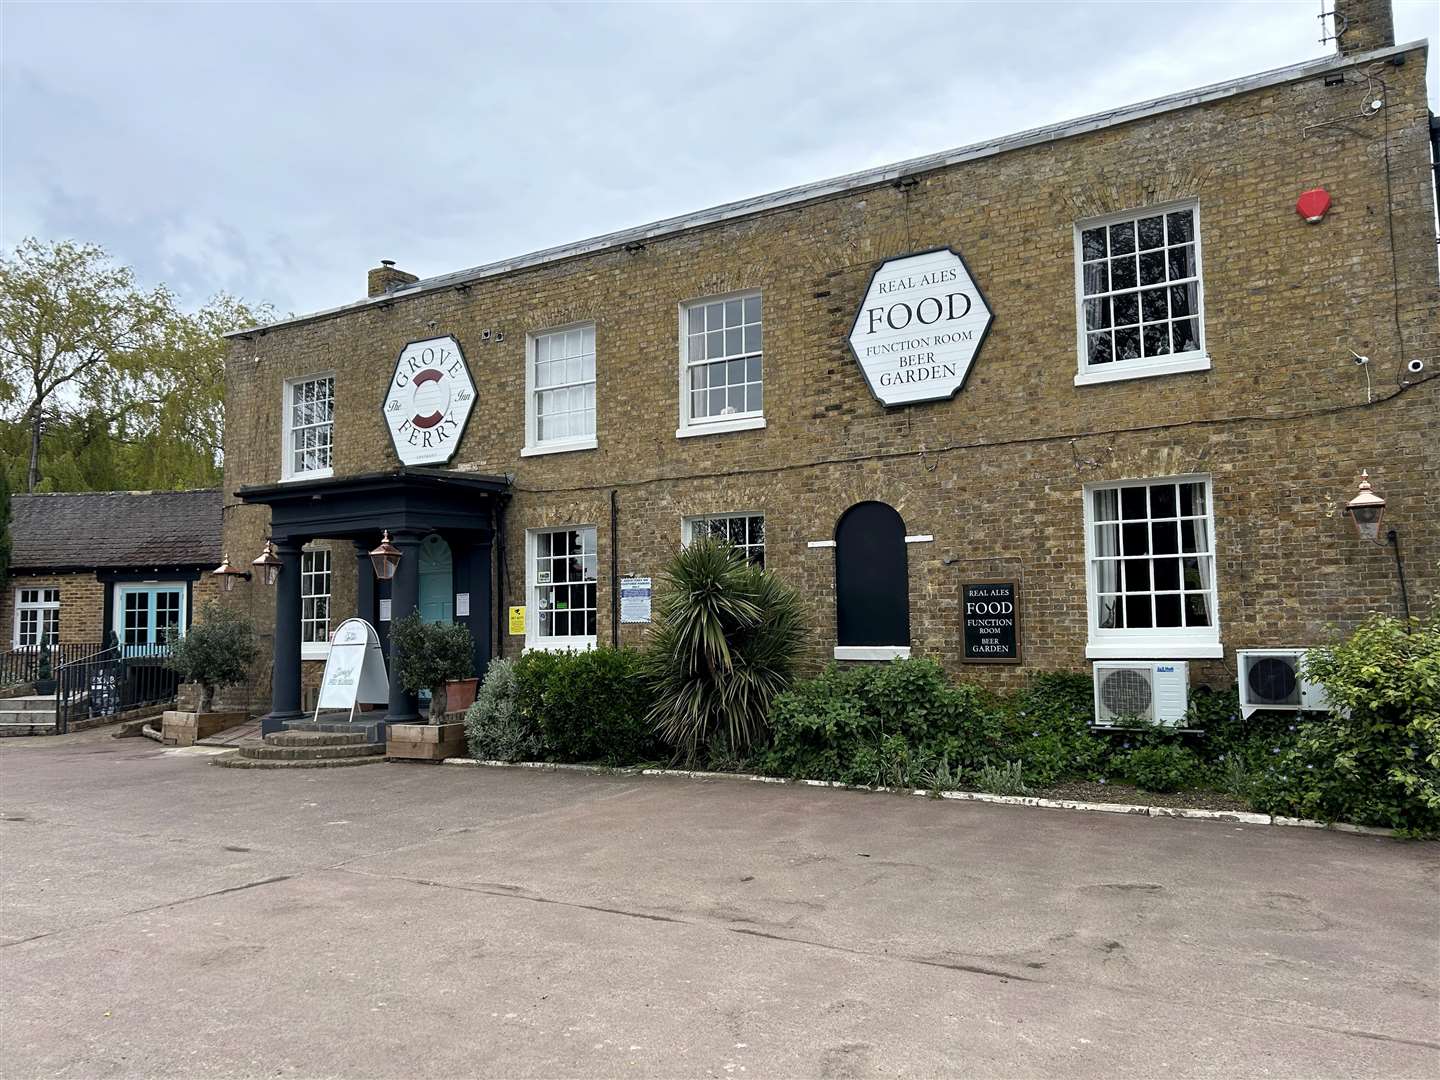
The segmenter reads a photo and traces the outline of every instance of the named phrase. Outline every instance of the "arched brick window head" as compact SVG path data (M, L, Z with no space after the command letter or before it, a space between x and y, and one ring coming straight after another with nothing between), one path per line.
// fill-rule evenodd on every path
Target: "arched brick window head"
M836 553L837 644L842 647L885 647L908 646L910 641L907 558L904 521L893 507L875 500L855 504L842 515L835 529Z

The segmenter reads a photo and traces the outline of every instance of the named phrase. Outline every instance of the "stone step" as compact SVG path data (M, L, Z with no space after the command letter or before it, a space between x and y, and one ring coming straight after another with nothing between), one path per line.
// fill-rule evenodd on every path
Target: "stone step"
M52 720L48 723L34 723L26 722L22 723L8 722L0 717L0 738L11 736L52 735L56 734L56 728Z
M277 747L334 747L364 744L368 741L363 731L343 732L296 731L288 730L264 735L264 741L267 745Z
M56 696L52 694L47 696L29 695L0 699L3 704L3 708L0 712L10 713L17 712L46 712L53 714L56 707Z
M241 756L238 750L212 757L211 764L219 767L245 769L308 769L342 767L378 764L387 761L383 755L370 755L355 757L332 757L313 759L296 759L278 760L256 759Z
M327 758L341 758L380 755L385 752L385 745L380 743L354 743L343 745L275 745L243 746L239 749L241 756L253 760L315 760Z

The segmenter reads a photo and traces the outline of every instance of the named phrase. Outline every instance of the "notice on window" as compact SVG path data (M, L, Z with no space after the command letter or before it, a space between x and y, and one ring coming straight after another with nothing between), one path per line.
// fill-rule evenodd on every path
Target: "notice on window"
M974 663L1020 663L1019 611L1018 590L1016 582L968 582L961 585L962 609L962 661Z
M511 606L508 610L509 635L523 635L525 631L525 622L526 610L525 606Z
M620 583L620 620L622 624L651 623L652 593L652 579L648 577L624 577Z
M454 613L456 617L465 617L470 615L470 594L467 592L455 593Z

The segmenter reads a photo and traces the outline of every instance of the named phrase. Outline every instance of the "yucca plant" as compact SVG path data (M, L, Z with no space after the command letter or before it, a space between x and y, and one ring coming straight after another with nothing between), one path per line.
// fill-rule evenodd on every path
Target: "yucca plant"
M749 564L741 552L716 538L701 538L677 553L663 576L646 655L646 670L657 696L647 716L658 736L689 761L696 760L713 739L721 739L730 752L743 754L763 739L771 700L790 685L806 632L798 593L773 575Z

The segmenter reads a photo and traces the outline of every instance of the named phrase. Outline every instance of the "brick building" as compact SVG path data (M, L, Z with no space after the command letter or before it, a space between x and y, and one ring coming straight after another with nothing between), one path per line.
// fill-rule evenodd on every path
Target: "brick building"
M1440 588L1440 439L1440 316L1426 43L1394 46L1387 3L1340 3L1346 26L1338 55L421 281L387 263L371 271L365 300L234 335L226 371L225 547L239 559L273 538L282 566L275 589L255 583L233 595L274 632L274 674L258 671L252 692L278 722L295 717L337 620L356 612L380 625L410 609L470 623L481 658L543 648L641 642L645 626L618 619L621 580L658 576L669 554L694 533L718 530L800 589L809 607L816 660L931 655L960 675L1002 685L1036 669L1082 669L1096 660L1188 661L1191 683L1233 683L1237 648L1307 646L1373 610L1402 610L1393 548L1362 542L1343 511L1364 468L1388 502L1415 612L1430 608ZM971 667L964 641L962 587L990 582L1019 607L1018 663ZM366 555L386 530L403 555L394 583L376 582ZM390 716L413 716L414 702L393 691ZM510 633L509 607L524 606L523 633ZM1003 627L999 659L1016 659Z
M0 654L31 654L46 640L56 649L57 662L100 649L112 631L122 648L150 651L164 644L167 632L183 632L202 603L219 595L210 572L221 558L221 492L217 489L195 491L26 494L13 496L11 532L13 545L9 579L0 591L0 624L6 639ZM30 670L32 664L0 664L0 676L12 668Z

